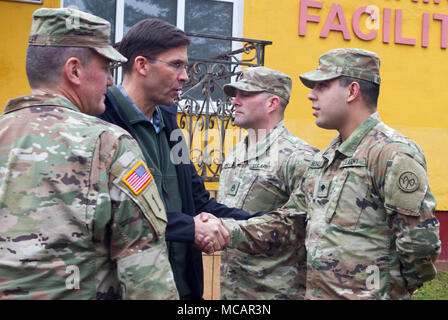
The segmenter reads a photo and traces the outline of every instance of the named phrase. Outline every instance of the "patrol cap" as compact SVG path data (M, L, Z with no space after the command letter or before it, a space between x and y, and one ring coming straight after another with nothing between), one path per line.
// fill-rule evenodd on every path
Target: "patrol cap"
M267 68L268 67L254 67L243 70L241 79L234 83L226 84L223 89L227 95L232 97L236 95L236 89L248 92L268 92L276 95L284 99L289 102L292 83L291 77L279 71Z
M33 19L29 39L29 46L51 46L74 47L86 47L94 50L101 55L115 62L125 62L128 60L111 46L109 41L110 33L110 23L100 17L71 8L40 8L33 13Z
M380 85L381 82L379 73L380 65L380 60L377 54L366 50L354 48L341 48L328 51L319 57L319 65L317 69L304 74L300 75L300 79L304 85L310 88L314 87L315 82L330 80L342 76L347 76L372 82Z

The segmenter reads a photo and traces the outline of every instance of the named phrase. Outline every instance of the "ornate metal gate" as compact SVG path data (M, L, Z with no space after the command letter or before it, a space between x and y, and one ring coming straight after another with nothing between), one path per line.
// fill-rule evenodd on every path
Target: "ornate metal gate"
M252 67L264 65L265 47L273 42L260 40L189 33L188 37L203 38L241 43L241 49L227 52L215 57L205 58L190 57L187 72L190 79L185 85L182 93L177 101L179 114L178 120L180 128L184 131L190 151L191 160L197 167L198 173L205 181L210 182L218 181L222 163L225 157L226 145L232 145L241 139L242 131L233 126L233 107L230 99L223 93L223 85L239 79L243 67ZM226 134L228 140L231 132L232 141L226 144Z

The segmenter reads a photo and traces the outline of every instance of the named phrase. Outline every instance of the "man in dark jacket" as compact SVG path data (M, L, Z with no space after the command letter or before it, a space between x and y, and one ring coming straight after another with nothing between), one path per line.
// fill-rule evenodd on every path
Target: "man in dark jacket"
M189 154L182 154L182 150L188 151L183 137L177 124L177 110L173 100L179 93L188 78L185 67L188 62L187 49L190 42L184 32L171 24L157 19L145 19L133 26L124 37L118 49L128 60L123 66L123 84L109 88L106 97L106 112L99 117L120 126L126 130L138 141L150 169L153 175L167 211L168 221L166 233L170 260L180 299L202 299L203 289L203 272L201 249L212 251L221 250L228 242L229 235L218 219L212 219L203 223L198 214L207 212L219 217L231 217L237 219L246 219L250 217L248 213L239 209L229 208L212 200L193 164L189 160ZM197 241L208 237L211 241L207 248L203 248L205 241ZM175 157L184 161L173 161L171 157ZM194 248L195 235L197 243Z

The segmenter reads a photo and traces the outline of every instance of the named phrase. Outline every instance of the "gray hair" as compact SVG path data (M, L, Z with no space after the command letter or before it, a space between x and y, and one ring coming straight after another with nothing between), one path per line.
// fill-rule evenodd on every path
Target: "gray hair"
M71 57L76 57L84 64L88 64L94 54L93 50L89 48L77 47L38 46L28 46L26 60L26 72L30 86L34 89L43 87L48 88L53 88L60 80L62 69L66 62Z

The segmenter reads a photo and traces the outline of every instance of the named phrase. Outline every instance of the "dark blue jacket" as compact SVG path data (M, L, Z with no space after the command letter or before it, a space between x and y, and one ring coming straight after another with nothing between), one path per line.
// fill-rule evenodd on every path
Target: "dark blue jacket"
M177 174L182 203L182 212L167 211L168 222L166 230L166 241L194 242L194 224L193 217L202 212L208 212L213 214L218 217L231 217L237 219L246 219L250 217L250 214L242 210L225 206L216 202L214 198L210 199L210 194L205 188L203 180L197 173L195 166L191 162L186 164L182 163L175 165ZM202 299L203 291L203 273L202 256L201 252L190 246L185 263L188 267L186 276L191 289L194 291L193 299ZM126 130L135 138L135 131L130 123L126 120L126 116L121 110L118 102L108 89L105 102L106 106L106 111L99 118L119 126ZM170 135L172 131L179 128L177 122L177 110L176 106L160 106L162 115L166 128L166 135L171 149L179 143L185 144L183 148L176 148L176 150L189 150L186 146L185 139L182 135L178 141L170 141Z

